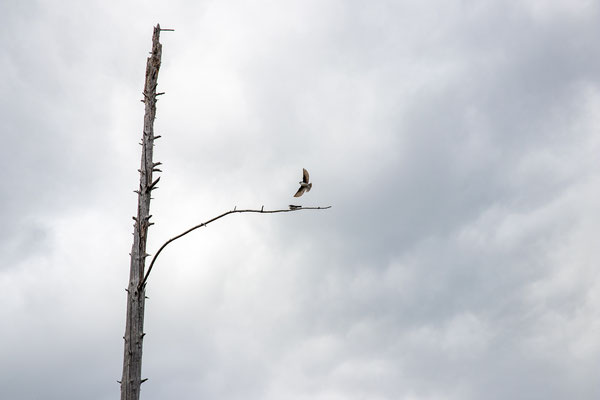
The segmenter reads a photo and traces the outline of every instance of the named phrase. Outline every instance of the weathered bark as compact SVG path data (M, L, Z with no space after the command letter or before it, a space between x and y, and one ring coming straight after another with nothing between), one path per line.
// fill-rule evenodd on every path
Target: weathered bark
M138 206L137 215L134 219L134 239L131 254L129 285L127 291L127 312L124 345L123 373L121 381L121 400L138 400L140 395L142 359L145 288L140 283L144 277L145 261L147 256L146 247L148 229L151 224L149 212L150 208L151 194L160 178L153 180L153 172L158 164L153 162L154 130L154 124L156 109L156 91L158 75L161 62L160 25L156 25L153 34L151 55L147 61L145 88L143 92L145 107L140 175L140 182L138 192Z

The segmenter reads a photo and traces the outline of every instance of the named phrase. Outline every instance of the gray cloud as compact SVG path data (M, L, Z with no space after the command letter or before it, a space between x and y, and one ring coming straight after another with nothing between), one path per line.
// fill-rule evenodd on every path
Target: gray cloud
M429 5L406 2L293 2L251 5L240 2L207 2L193 5L181 0L166 7L154 3L141 10L133 1L110 7L95 2L51 8L43 4L6 3L2 87L0 168L5 172L0 207L4 227L0 235L0 315L4 321L0 351L0 398L113 398L118 396L128 260L143 107L139 101L152 24L177 28L174 33L164 33L160 89L168 93L159 101L156 156L165 166L152 208L156 224L152 229L149 248L154 249L170 236L233 207L284 207L296 200L305 205L333 205L332 210L281 215L235 215L195 232L164 250L149 283L146 322L142 398L310 399L414 399L597 398L594 369L598 353L596 279L597 152L598 58L595 50L599 9L593 3L541 2L441 2ZM292 198L303 166L311 172L314 189L300 199Z

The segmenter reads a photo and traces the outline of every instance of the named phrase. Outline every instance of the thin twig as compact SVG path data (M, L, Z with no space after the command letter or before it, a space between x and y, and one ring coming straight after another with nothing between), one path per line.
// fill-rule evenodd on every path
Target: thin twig
M168 240L161 246L152 259L148 269L143 279L138 286L139 291L145 284L156 260L159 255L166 246L172 242L180 238L197 229L228 215L235 213L271 213L292 212L302 210L307 210L328 209L332 206L320 207L299 207L295 206L288 209L268 210L264 210L264 206L260 210L252 209L248 209L238 210L235 208L205 222L199 224Z

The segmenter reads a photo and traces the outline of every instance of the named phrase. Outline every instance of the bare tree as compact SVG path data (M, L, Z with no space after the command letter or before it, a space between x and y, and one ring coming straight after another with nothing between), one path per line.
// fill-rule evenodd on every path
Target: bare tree
M146 246L148 229L151 224L149 212L150 208L151 194L160 178L153 180L153 172L158 172L157 166L161 163L153 163L153 149L155 137L154 132L154 123L156 112L157 82L161 61L162 47L159 41L161 29L158 23L153 32L151 54L147 61L145 85L143 93L145 108L143 131L141 144L142 150L139 188L135 191L138 195L138 206L137 215L134 219L134 238L131 252L130 275L127 291L127 310L124 346L123 372L121 382L121 400L138 400L140 395L143 339L145 335L143 331L145 298L145 289L139 285L144 275L146 254Z
M161 29L158 23L153 32L151 55L147 60L145 87L143 92L145 107L144 124L141 144L142 150L139 188L135 191L138 195L138 205L137 216L133 217L134 221L134 237L131 254L129 283L127 290L127 309L124 342L123 375L120 382L121 388L121 400L139 400L141 384L147 379L141 379L143 339L145 335L143 331L144 320L145 292L148 277L158 256L167 245L195 230L221 218L234 213L261 213L268 214L313 209L326 209L332 207L306 207L290 205L288 209L269 210L259 209L245 209L241 210L233 209L197 225L170 239L161 246L152 260L147 272L145 272L145 260L149 255L146 251L146 245L148 234L148 229L151 225L150 204L152 191L156 189L160 178L153 179L153 172L161 172L157 167L162 163L153 161L154 140L161 136L154 136L154 123L156 112L156 97L164 93L156 93L158 74L161 63L162 47L159 41L161 31L169 31L173 29Z

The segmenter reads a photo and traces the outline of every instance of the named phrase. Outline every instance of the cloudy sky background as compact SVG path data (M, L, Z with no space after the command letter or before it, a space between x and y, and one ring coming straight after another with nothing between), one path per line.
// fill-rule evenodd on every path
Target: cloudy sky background
M597 399L600 395L597 373L600 366L600 245L600 134L600 3L583 0L459 1L114 1L1 1L0 6L1 135L0 252L0 399L113 399L119 397L129 259L136 202L143 108L140 101L153 24L177 30L162 33L163 53L156 130L155 160L165 164L151 209L150 254L173 235L232 208L286 208L290 202L333 209L272 215L234 214L173 243L161 255L150 278L147 292L142 399L411 399ZM314 189L299 200L292 199L303 166L311 172Z

